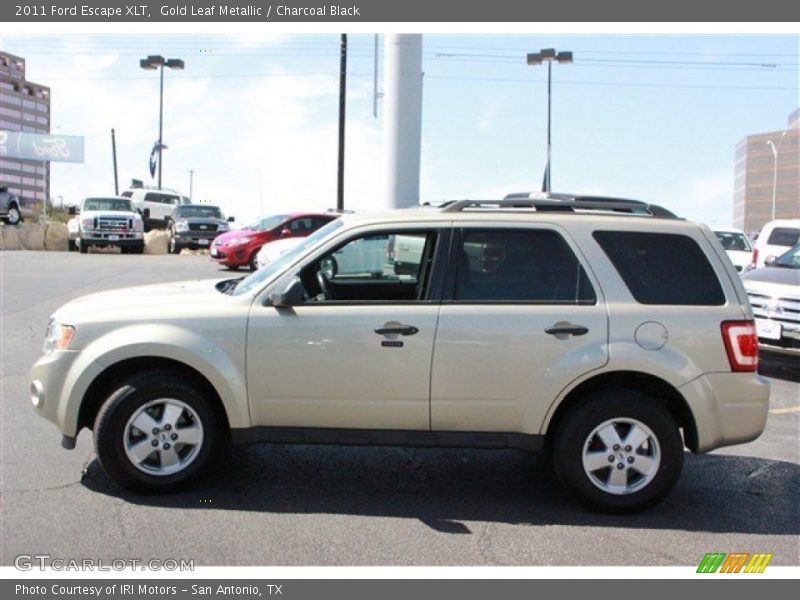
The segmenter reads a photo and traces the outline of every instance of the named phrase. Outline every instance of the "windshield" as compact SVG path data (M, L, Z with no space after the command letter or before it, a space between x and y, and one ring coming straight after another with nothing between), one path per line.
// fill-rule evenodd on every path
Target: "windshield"
M265 218L260 221L245 227L245 229L257 231L265 231L273 229L288 219L289 215L276 215Z
M715 234L722 244L726 251L743 251L748 252L752 250L749 240L743 233L717 231Z
M295 260L342 226L341 220L337 219L330 222L303 240L303 242L279 256L274 261L242 280L231 293L234 295L240 295L259 288L274 276L282 271Z
M800 269L800 244L798 244L777 258L771 265L786 268Z
M175 216L178 218L200 218L223 219L222 214L219 208L215 206L200 206L192 205L190 206L183 206L177 209Z
M133 212L131 201L129 200L114 198L90 198L85 200L83 207L83 211L122 211Z

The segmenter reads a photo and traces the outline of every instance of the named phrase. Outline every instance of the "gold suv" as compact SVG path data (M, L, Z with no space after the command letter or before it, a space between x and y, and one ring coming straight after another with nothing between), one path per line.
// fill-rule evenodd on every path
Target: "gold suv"
M330 223L262 269L245 278L159 285L95 294L68 303L53 314L43 356L33 368L31 390L35 411L58 426L69 449L82 428L93 429L98 458L112 479L131 489L168 490L198 475L219 453L223 441L549 449L558 478L581 500L604 511L631 512L655 504L669 492L680 474L685 446L695 453L751 441L764 431L770 386L757 373L757 340L752 311L740 279L711 230L681 219L660 207L637 201L555 194L527 195L496 201L455 201L438 206L376 214L348 214Z

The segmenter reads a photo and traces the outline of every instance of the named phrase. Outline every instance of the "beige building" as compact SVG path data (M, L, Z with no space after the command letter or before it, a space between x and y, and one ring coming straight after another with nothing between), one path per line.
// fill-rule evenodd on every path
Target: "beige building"
M774 218L800 218L800 108L790 115L786 129L750 135L737 143L735 157L735 182L733 212L733 225L749 233L760 231L762 226L773 218L773 198L774 202Z
M43 133L50 133L50 88L26 80L25 67L25 59L5 52L0 52L0 131ZM8 186L9 191L20 197L23 213L29 214L35 205L41 206L45 198L49 198L50 184L50 170L49 163L45 161L24 160L0 156L0 184Z

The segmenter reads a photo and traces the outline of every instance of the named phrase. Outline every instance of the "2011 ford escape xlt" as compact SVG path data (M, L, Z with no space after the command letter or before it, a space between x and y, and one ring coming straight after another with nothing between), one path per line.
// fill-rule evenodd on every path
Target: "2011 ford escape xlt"
M498 201L456 201L434 208L342 216L248 278L158 285L94 294L66 304L51 317L43 357L33 366L31 389L35 411L61 428L64 447L72 447L81 428L93 429L99 463L118 484L136 490L171 490L201 473L226 441L476 447L536 450L548 446L559 480L581 500L604 511L631 512L655 504L673 488L682 467L684 446L697 453L756 439L765 427L770 386L757 373L757 336L743 284L709 228L681 220L662 208L636 201L554 194L534 195ZM392 260L400 247L411 248L397 270ZM390 250L375 252L376 242ZM377 268L374 256L386 258Z

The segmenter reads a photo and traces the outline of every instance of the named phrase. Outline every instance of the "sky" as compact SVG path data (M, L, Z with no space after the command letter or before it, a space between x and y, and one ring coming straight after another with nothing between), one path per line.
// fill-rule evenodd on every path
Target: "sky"
M423 39L423 100L421 201L501 197L507 193L540 189L546 157L547 68L526 66L525 53L551 47L574 52L574 64L553 65L552 190L635 198L662 205L684 217L716 226L732 223L735 144L749 134L786 129L788 115L800 106L800 37L785 35L534 35L425 35ZM158 134L158 72L139 69L139 59L151 53L185 60L186 71L165 71L163 185L189 194L189 169L194 171L193 199L218 204L242 226L260 216L295 210L323 210L336 205L339 35L10 35L0 38L1 49L26 58L28 79L51 87L52 133L86 136L85 163L52 165L51 195L73 204L86 196L113 193L110 129L115 128L121 190L135 177L151 184L147 159ZM373 117L373 35L350 35L348 64L345 207L364 211L382 205L382 107ZM382 89L382 38L378 88Z

